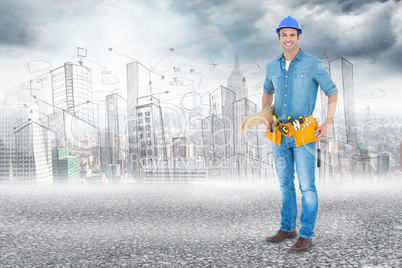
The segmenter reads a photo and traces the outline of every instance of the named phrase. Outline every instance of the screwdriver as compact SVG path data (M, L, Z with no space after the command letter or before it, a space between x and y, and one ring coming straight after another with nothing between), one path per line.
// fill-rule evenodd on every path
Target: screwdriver
M269 130L270 132L274 132L275 123L276 119L277 119L275 115L273 115L273 121L270 125Z
M273 119L274 128L275 127L279 126L278 125L278 121L276 116L274 114Z

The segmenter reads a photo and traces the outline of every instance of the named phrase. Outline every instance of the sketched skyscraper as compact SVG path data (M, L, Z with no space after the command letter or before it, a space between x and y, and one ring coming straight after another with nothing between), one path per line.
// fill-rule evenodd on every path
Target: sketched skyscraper
M223 121L225 141L226 146L225 147L225 153L226 157L232 156L235 152L234 143L234 135L233 131L234 127L233 125L234 121L234 115L233 104L236 100L236 94L231 90L225 87L221 86L209 94L210 101L210 107L211 113Z
M70 62L66 62L64 65L51 71L51 80L53 97L54 113L60 112L60 108L75 116L93 125L94 125L93 97L93 93L91 71L89 68L78 64L74 64Z
M342 83L342 90L339 90L339 95L344 99L338 101L338 106L337 112L343 111L344 114L339 116L345 119L345 124L344 128L345 132L345 142L350 145L356 147L358 146L356 118L355 113L355 100L354 87L353 68L353 64L341 57L336 59L329 61L329 67L328 71L332 78L336 81L338 77L340 79L339 83ZM321 115L324 121L326 119L328 108L328 98L321 90ZM337 134L333 132L333 128L332 127L329 137L339 139L340 129ZM339 62L341 65L336 64L333 62ZM339 84L337 88L341 88Z
M208 117L202 120L202 134L204 153L204 160L210 177L221 176L224 171L222 170L223 166L222 165L223 161L227 156L227 147L225 138L226 134L225 129L225 122L213 114Z
M38 114L31 113L31 117L28 122L24 122L17 127L14 132L16 139L16 160L17 180L28 182L33 182L39 185L47 185L53 182L52 156L51 151L51 139L55 137L55 133L38 123Z
M235 135L239 127L240 122L248 115L256 113L257 107L254 103L247 99L248 94L246 84L246 80L240 68L239 63L238 54L236 51L234 68L228 79L227 87L222 86L211 93L210 98L211 113L216 116L224 122L224 134L226 157L229 161L231 165L230 169L231 175L240 178L247 178L250 174L255 174L254 170L249 169L252 160L259 158L257 131L254 129L247 133L240 136Z
M210 94L210 99L211 113L223 121L224 125L224 137L226 153L225 157L229 160L231 175L238 178L245 178L257 174L251 169L251 162L255 159L259 159L258 140L257 134L255 129L249 131L249 133L238 136L236 134L241 121L248 115L256 113L257 107L254 103L247 99L247 91L245 78L240 70L238 56L236 51L235 60L235 66L229 78L227 87L222 86ZM205 138L204 145L205 147Z
M353 64L343 58L341 58L342 77L343 91L344 116L345 120L345 124L347 143L357 148L358 144L357 133L357 128L355 112L355 100L354 89L353 68ZM331 64L330 67L330 73L331 71Z
M232 71L230 76L228 79L227 88L234 92L236 95L236 100L238 100L249 97L248 96L248 90L246 86L246 81L241 70L240 70L238 54L236 51L235 59L235 63L233 71Z
M120 154L121 150L120 145L119 112L119 100L118 102L119 95L115 93L106 96L106 119L107 127L105 135L105 142L101 142L101 149L100 147L102 153L101 158L102 162L102 170L106 170L107 177L115 180L115 176L121 173L121 163ZM108 155L105 157L105 153Z
M162 110L160 106L152 103L136 106L137 111L138 133L139 162L141 169L154 170L162 167L164 163L167 163L167 154L165 137L162 114Z
M234 135L235 145L235 155L230 161L233 165L233 169L237 170L238 177L244 180L255 179L259 176L260 172L260 168L256 168L256 163L258 163L260 159L260 153L258 141L258 137L257 128L253 128L245 132L240 135ZM234 102L234 127L233 132L236 133L240 127L240 123L245 117L257 113L257 105L248 99L244 98Z
M137 172L140 163L138 148L137 123L137 111L139 88L139 63L136 61L127 64L127 110L128 129L129 145L130 165L131 173L133 174Z
M11 106L0 106L0 180L4 180L15 179L16 173L16 158L16 148L14 131L14 127L16 127L22 123L27 121L29 112L27 108L23 107L19 107L16 105Z
M343 142L357 148L358 144L357 133L356 128L357 130L355 111L354 78L353 80L353 64L341 57L328 62L329 66L328 71L335 83L341 84L343 86L338 85L339 91L338 105L336 113L339 113L339 117L335 119L331 128L327 139L320 142L321 146L321 161L322 165L320 169L320 179L324 180L329 177L332 177L336 171L340 172L337 151L332 148L338 148L338 143ZM321 115L323 122L326 118L328 109L328 98L321 90ZM344 118L345 126L338 123L343 121Z
M54 178L58 181L79 182L79 165L80 157L67 155L68 138L67 132L68 132L66 119L71 115L75 118L78 118L80 123L84 122L94 127L95 123L93 104L93 94L91 70L83 65L70 62L66 62L63 66L58 67L50 72L51 83L52 89L53 113L49 115L49 127L52 132L56 133L56 137L57 145L50 156L53 157Z
M118 100L118 94L114 93L106 96L106 106L107 126L108 134L106 138L107 140L107 146L110 151L110 156L111 164L117 164L120 159L120 142L119 133L120 135L119 127L119 123Z
M251 162L255 160L259 159L258 138L256 130L255 128L241 135L234 135L233 139L234 141L234 154L230 155L230 163L234 165L230 170L236 170L236 174L239 178L246 179L256 175L255 170L251 168ZM236 50L234 68L228 80L227 88L234 92L236 95L236 100L233 104L233 118L232 127L233 125L232 133L237 133L241 121L247 116L257 112L257 105L248 99L248 90L246 86L246 80L239 66L239 60L238 53Z

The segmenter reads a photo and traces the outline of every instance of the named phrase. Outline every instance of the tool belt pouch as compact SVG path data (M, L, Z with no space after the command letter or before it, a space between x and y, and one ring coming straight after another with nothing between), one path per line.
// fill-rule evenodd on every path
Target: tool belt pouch
M279 126L273 128L273 132L270 131L270 130L272 123L268 125L266 130L265 132L265 136L269 139L274 143L280 146L281 144L281 134L279 130Z
M300 126L300 129L296 130L294 130L294 137L297 148L298 147L302 145L308 144L312 142L321 140L321 138L318 138L314 137L314 133L318 126L316 119L312 116L308 116L310 117L307 117L308 121Z
M295 143L297 147L316 141L320 141L322 139L314 137L314 132L319 127L316 120L311 114L304 123L300 125L300 129L296 130L290 123L284 124L283 125L287 126L289 130L289 134L282 134L279 130L282 124L278 125L278 126L273 128L273 133L270 130L272 123L268 125L268 126L265 132L265 136L271 140L274 143L280 146L281 144L281 136L283 135L287 137L294 136Z

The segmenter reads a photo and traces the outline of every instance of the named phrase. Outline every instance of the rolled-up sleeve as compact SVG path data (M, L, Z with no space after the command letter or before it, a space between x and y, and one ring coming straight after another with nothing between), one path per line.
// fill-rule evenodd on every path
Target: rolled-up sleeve
M267 67L263 89L264 92L270 94L274 94L275 92L275 90L272 82L268 74L268 67Z
M315 64L313 70L313 78L320 87L324 92L326 96L330 96L338 93L338 90L335 84L329 74L322 61L318 60Z

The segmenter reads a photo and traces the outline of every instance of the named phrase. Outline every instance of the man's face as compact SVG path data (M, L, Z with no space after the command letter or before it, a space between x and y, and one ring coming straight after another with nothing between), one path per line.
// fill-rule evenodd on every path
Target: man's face
M292 52L293 51L298 50L298 40L300 40L300 35L298 35L298 30L293 28L281 28L279 32L279 40L284 51Z

